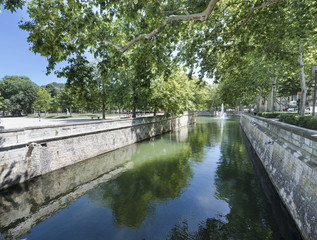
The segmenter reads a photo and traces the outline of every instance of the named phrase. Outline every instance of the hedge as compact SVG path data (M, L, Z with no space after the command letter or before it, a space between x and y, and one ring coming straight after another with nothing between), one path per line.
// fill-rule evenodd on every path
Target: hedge
M279 121L290 124L295 125L297 125L298 121L297 114L289 113L285 114L281 114L279 117Z
M280 122L282 122L298 126L309 129L316 130L317 130L317 116L307 115L303 116L296 114L298 113L282 112L260 112L256 115L266 118L278 118Z
M287 112L260 112L256 115L266 118L278 118L281 114L285 115L283 114L290 114Z
M279 116L279 120L282 122L298 126L309 129L316 130L317 130L317 116L313 116L309 115L302 116L295 114L290 113L288 114L282 114Z

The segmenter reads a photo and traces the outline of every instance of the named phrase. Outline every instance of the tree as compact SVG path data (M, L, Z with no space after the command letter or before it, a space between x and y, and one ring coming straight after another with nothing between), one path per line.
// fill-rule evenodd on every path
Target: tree
M74 46L72 37L80 37L78 42L81 49L89 46L90 42L95 47L102 45L102 43L110 45L122 52L126 51L135 44L144 39L151 39L170 25L181 22L199 21L208 23L209 17L214 11L219 4L221 8L230 9L236 15L236 20L242 20L237 17L241 15L241 11L232 7L236 3L224 3L217 0L211 0L195 4L190 1L169 1L163 2L155 1L149 4L149 1L129 1L95 2L91 1L73 2L61 2L47 1L32 1L29 5L29 12L33 22L26 22L22 27L33 31L31 38L43 38L45 34L41 36L37 35L40 25L44 26L50 19L50 24L53 28L49 30L50 35L44 38L50 42L42 41L45 45L52 41L56 41L56 43L65 43L62 45L54 44L56 48L62 51L60 56L54 55L55 59L62 58L69 54L70 51L75 51L70 46ZM253 13L272 4L279 2L281 0L270 0L258 4L250 2L251 7L246 3L243 8L245 16L243 20L248 21ZM63 36L59 35L60 38L55 40L51 38L54 34L58 34L56 26L62 31L69 32L73 35ZM241 26L247 23L234 22L234 31L238 31ZM38 43L32 42L36 44L36 50L47 49L47 46L40 47ZM87 36L82 36L79 32L87 32ZM74 21L74 25L64 24L71 21ZM47 11L52 8L56 11ZM99 11L93 11L95 7ZM84 40L88 41L87 43L81 42Z
M192 32L212 31L217 27L215 34L208 34L207 41L215 41L229 28L233 34L243 27L254 13L282 0L270 0L260 3L256 0L240 2L242 7L236 8L236 3L215 0L195 2L191 1L157 1L149 2L144 0L136 1L111 1L107 2L99 1L82 1L32 0L28 5L28 12L31 19L20 25L22 29L29 31L28 41L32 44L31 50L48 58L48 72L55 68L56 63L71 58L75 55L84 55L86 51L93 53L96 58L100 57L102 59L110 53L119 57L128 50L133 49L137 50L142 44L148 44L148 48L155 48L152 44L144 39L163 39L159 47L171 42L174 47L182 41L191 42ZM222 16L226 10L226 19ZM191 27L187 22L192 22ZM222 20L227 20L227 23Z
M52 101L51 95L47 92L45 88L41 87L37 94L38 96L33 105L34 110L38 111L39 112L47 112L50 107L51 99Z
M283 84L281 77L298 75L299 69L299 65L297 61L298 55L298 44L300 39L305 39L306 49L306 60L315 58L311 56L314 50L310 39L314 39L316 26L316 22L313 24L314 15L312 10L316 4L312 1L297 1L293 4L289 4L289 2L283 1L268 8L263 9L256 14L251 21L228 39L225 34L221 37L212 41L209 40L209 36L223 31L222 25L217 32L218 26L211 33L208 29L196 32L192 40L184 43L183 50L192 49L184 59L188 67L198 62L203 71L212 75L216 74L218 82L220 82L220 91L225 102L236 105L243 102L247 102L252 103L263 96L269 98L269 111L273 111L273 97L276 93L274 87ZM228 11L228 19L222 19L231 27L231 21L236 21ZM311 63L304 62L306 69ZM293 80L300 82L298 77ZM233 32L230 28L226 32ZM195 60L189 56L196 56ZM307 69L304 74L307 76ZM304 89L304 83L301 88Z
M27 77L23 76L5 76L0 83L0 93L4 98L6 103L4 104L7 106L6 110L10 111L14 115L21 115L23 111L25 113L30 113L32 109L32 105L37 97L37 94L39 87L34 83Z
M213 109L215 110L220 109L222 102L223 102L220 96L220 93L218 88L218 84L211 84L213 85L208 85L206 86L204 91L205 91L204 101L206 105L206 109L211 111Z
M4 9L10 10L12 12L16 11L16 9L20 8L24 5L25 1L21 0L0 0L0 7L3 6L4 6Z
M291 74L287 76L282 76L279 81L277 87L278 95L281 97L287 97L297 95L297 94L300 90L300 84L297 80L296 82L296 76L293 74Z
M235 65L242 66L234 54L239 54L244 63L243 68L247 70L249 56L245 57L246 52L255 51L257 56L263 54L266 61L278 62L273 73L267 70L266 66L262 64L262 74L260 84L254 84L255 91L248 91L254 95L272 92L273 83L286 67L282 60L294 52L295 33L300 25L304 26L305 31L310 32L309 28L312 24L314 4L312 0L298 1L291 5L288 1L276 0L259 1L255 0L238 2L213 0L196 2L179 0L173 1L121 1L102 2L98 1L78 1L32 0L29 5L28 9L31 20L22 24L21 28L30 32L28 40L31 44L31 50L48 58L48 72L55 68L55 63L77 57L82 57L89 51L102 61L106 58L106 68L112 68L115 62L110 56L119 64L125 56L130 54L148 57L149 49L159 49L163 52L170 51L162 47L168 44L173 47L178 47L178 59L184 62L193 71L194 67L200 66L200 79L206 74L211 77L216 73L223 81L226 74L228 84L234 75L242 79L242 74L235 72L231 75L224 66L221 72L219 65L223 60L222 56L230 56ZM236 91L230 91L232 95L226 99L239 101L257 98L253 96L247 96L248 92L244 90L239 98L235 97ZM145 80L132 75L135 79L132 91L139 87L135 86L144 83L145 90L150 85ZM135 106L144 102L138 100L134 90L133 97ZM245 86L257 79L246 79ZM302 14L299 13L308 9L308 13ZM151 93L146 90L143 96ZM271 77L274 73L279 75ZM154 58L149 59L153 62Z
M182 72L178 69L172 73L170 77L166 81L163 77L159 77L152 82L151 87L152 92L151 101L151 106L156 113L159 109L163 111L168 115L175 114L182 114L186 110L195 110L199 105L199 101L195 102L195 96L199 91L199 87L197 83L198 80L190 80L184 72Z
M54 82L43 86L46 90L51 96L52 97L53 97L57 96L60 92L65 86L65 84L63 83L58 83Z
M61 92L58 96L58 100L59 106L63 109L69 109L70 116L72 116L72 110L74 106L75 102L74 96L71 94L69 90L65 88Z
M3 108L4 106L3 99L5 99L1 96L1 92L0 94L0 108Z
M60 108L59 99L59 95L56 96L51 98L51 100L49 104L49 110L53 112L58 112Z

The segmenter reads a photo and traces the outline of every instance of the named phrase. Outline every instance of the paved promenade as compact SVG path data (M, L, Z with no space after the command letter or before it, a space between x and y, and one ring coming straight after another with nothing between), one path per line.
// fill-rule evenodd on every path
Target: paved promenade
M60 125L72 123L80 123L98 121L97 119L85 118L77 118L63 119L59 119L41 118L41 121L37 118L19 117L3 117L5 118L0 118L0 126L2 126L5 130L8 129L14 129L30 127L50 126L51 125ZM115 117L106 117L106 120L110 120L119 119L118 115ZM2 128L0 127L0 131Z

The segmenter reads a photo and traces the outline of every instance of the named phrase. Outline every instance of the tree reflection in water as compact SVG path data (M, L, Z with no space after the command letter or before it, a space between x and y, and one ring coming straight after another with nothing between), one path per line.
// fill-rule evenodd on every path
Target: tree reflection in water
M138 153L134 157L135 167L111 182L100 187L90 193L90 198L99 204L103 205L111 208L116 222L120 226L128 226L134 228L139 228L147 217L152 216L155 212L155 202L162 201L168 201L176 198L180 196L183 188L187 186L188 180L192 177L191 164L188 160L191 154L190 148L187 144L181 145L174 145L163 140L156 142L155 147L150 143L139 149ZM143 161L142 157L147 156L146 152L156 152L160 149L162 154L157 154L158 158L150 161ZM142 159L137 159L139 157Z
M281 235L279 227L272 220L272 215L274 215L268 205L264 203L264 195L260 190L259 185L247 153L245 148L245 144L242 138L242 133L240 129L229 122L222 133L221 139L221 157L218 162L215 181L216 188L215 197L228 203L230 207L230 212L224 216L220 215L214 218L208 218L199 224L197 231L190 231L187 219L180 223L176 224L169 234L167 239L175 240L184 239L241 239L245 240L262 239L301 239L300 234L293 228L296 228L293 222L291 222L290 229L286 234ZM283 212L285 221L289 222L288 216ZM258 171L257 174L265 174ZM259 161L257 158L252 160Z

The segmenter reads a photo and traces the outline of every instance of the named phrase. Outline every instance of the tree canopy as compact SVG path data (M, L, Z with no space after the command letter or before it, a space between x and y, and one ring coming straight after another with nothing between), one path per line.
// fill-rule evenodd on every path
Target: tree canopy
M37 97L37 93L40 88L27 77L23 76L5 76L0 83L0 92L4 99L5 109L11 112L16 115L21 115L23 111L25 113L30 113L32 110L32 105Z
M43 88L40 88L37 94L38 97L37 98L33 104L33 109L39 112L47 112L50 107L51 97L50 93L47 92L45 88L41 87Z
M25 1L23 0L0 0L0 7L3 6L4 6L4 9L10 10L12 12L16 11L16 9L20 8L24 5Z
M20 27L30 32L28 40L32 45L31 50L46 56L49 62L48 71L52 70L57 62L66 60L73 55L81 55L88 51L99 57L103 58L106 53L117 51L123 53L138 46L137 42L147 43L146 39L156 39L159 35L162 39L161 43L171 42L177 44L182 41L191 42L195 36L204 33L206 38L211 44L218 41L222 42L244 26L254 13L271 5L279 2L282 0L269 0L265 2L255 0L238 3L231 1L226 2L215 0L194 2L178 0L163 1L147 1L143 0L135 1L76 1L70 0L66 1L54 0L31 0L28 5L28 12L31 20L23 23Z
M30 33L28 39L32 51L46 57L48 61L47 73L54 70L57 62L68 61L68 67L58 70L60 75L68 77L68 86L77 86L77 94L88 96L86 85L95 82L93 75L86 74L89 67L86 56L90 54L98 62L97 66L101 79L108 79L108 89L122 89L125 85L125 94L133 108L145 108L150 102L145 101L152 93L150 82L164 74L165 79L172 76L172 69L181 64L188 68L190 78L199 68L199 78L214 77L220 84L218 89L223 100L232 105L243 102L253 102L258 95L266 95L270 93L273 85L283 85L285 77L301 76L297 79L304 97L307 91L305 83L310 76L308 71L312 63L316 61L316 17L316 2L312 0L295 1L277 0L223 1L213 0L193 1L177 0L157 1L135 0L126 1L116 0L112 1L66 0L30 0L28 4L29 21L24 22L19 26ZM5 8L15 8L21 5L21 1L8 1L1 0L0 4L4 4ZM296 62L301 55L301 62Z

